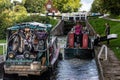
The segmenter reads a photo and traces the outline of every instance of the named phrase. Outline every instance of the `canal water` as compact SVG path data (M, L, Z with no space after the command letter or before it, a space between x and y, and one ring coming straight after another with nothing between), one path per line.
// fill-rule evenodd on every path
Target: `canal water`
M94 59L88 60L76 59L77 58L73 59L69 59L65 60L67 59L60 60L56 68L52 74L51 72L52 76L48 79L41 79L44 80L99 80L98 72L95 60ZM61 48L60 53L63 54L64 57L64 49L66 42L66 37L64 36L61 37L58 37L58 44L60 47ZM17 78L16 80L35 80L33 79L25 78L25 77L23 78L19 78L21 79ZM1 71L0 73L0 78L1 78L0 80L2 80L1 75L2 77ZM47 77L49 76L44 76ZM39 80L41 80L40 78Z
M56 74L55 76L56 78L52 80L99 80L98 72L95 60L94 59L86 60L78 59L74 58L76 59L64 59L60 61L59 60L58 66L56 70ZM66 37L64 36L60 36L62 37L58 37L58 42L61 49L61 51L60 51L63 55L64 57L64 49L66 42Z
M98 77L98 73L95 61L94 59L92 60L85 60L75 59L72 59L68 60L63 60L59 62L56 73L55 77L56 78L51 80L99 80Z

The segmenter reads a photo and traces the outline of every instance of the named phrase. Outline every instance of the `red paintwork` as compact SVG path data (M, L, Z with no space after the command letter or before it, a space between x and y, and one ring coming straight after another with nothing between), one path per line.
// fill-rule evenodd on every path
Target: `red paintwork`
M83 40L82 45L83 43L82 48L88 48L88 34L83 34L83 38L82 42Z
M69 48L74 48L74 32L73 34L72 32L68 34L68 44Z

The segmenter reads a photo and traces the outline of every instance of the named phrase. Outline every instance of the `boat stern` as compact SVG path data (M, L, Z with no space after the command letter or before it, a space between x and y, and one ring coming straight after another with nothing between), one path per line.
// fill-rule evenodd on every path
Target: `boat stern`
M93 58L94 52L92 49L87 49L73 48L64 48L65 59L66 58L75 58L75 57L83 59L88 59Z

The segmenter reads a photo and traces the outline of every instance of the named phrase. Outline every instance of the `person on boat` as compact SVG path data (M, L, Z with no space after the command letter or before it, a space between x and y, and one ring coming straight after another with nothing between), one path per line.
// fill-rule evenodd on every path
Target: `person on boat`
M82 24L81 26L80 21L76 21L76 25L74 27L75 39L75 46L77 47L81 47L82 45Z
M106 28L105 29L105 36L108 36L110 33L110 27L109 23L105 23ZM107 40L107 45L109 45L109 40Z
M31 46L32 42L31 36L32 38L31 33L29 28L25 28L24 32L25 36L24 42L25 48L30 50L32 49L32 44ZM28 47L29 47L30 48L28 48Z

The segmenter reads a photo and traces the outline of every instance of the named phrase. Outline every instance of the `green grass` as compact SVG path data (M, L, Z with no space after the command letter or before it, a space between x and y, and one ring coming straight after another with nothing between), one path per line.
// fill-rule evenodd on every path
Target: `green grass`
M116 56L120 59L120 35L119 37L120 33L120 22L117 22L103 19L99 18L90 18L89 21L91 25L92 25L96 32L102 36L103 35L105 35L104 29L105 31L105 25L104 25L106 22L110 24L111 28L111 34L118 34L118 38L110 41L110 46L109 46L114 52Z
M3 53L3 48L4 47L0 46L0 55L4 54ZM0 43L6 43L6 40L0 40Z
M59 21L51 18L50 21L50 25L51 23L54 28L57 24L58 22Z
M6 43L6 40L0 40L0 43Z
M116 19L120 19L120 14L119 16L115 15L110 15L110 18Z

